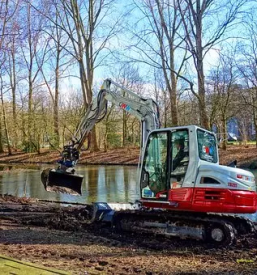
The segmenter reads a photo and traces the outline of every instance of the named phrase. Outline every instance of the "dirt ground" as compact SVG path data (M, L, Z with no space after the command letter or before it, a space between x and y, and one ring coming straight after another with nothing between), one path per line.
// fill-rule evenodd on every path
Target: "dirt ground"
M80 159L78 164L102 164L137 165L139 157L139 148L120 148L116 149L113 149L106 152L102 151L96 152L82 151ZM219 152L220 159L220 163L225 165L237 159L239 166L244 166L246 167L254 163L253 169L257 168L257 148L253 145L244 146L240 146L230 145L226 151L220 149ZM10 156L6 153L0 154L0 163L22 163L26 164L47 163L55 163L60 157L60 153L56 151L50 151L47 149L42 149L41 154L33 153L25 153L20 151L14 152Z
M0 199L0 254L47 267L51 267L71 272L71 274L197 274L257 274L257 236L253 235L240 241L234 246L227 248L215 248L198 241L181 240L174 238L170 239L147 235L120 234L116 233L108 227L88 224L89 209L87 205L62 208L57 204L51 204L23 198L20 199L3 195ZM124 164L137 165L139 153L138 147L129 149L121 149L95 153L83 152L79 164ZM226 164L237 158L239 166L245 166L255 163L257 159L257 150L254 146L246 147L232 146L226 151L220 151L220 164ZM45 163L55 163L59 156L59 152L50 152L46 149L41 155L18 152L10 156L6 154L0 154L0 163L22 163L26 164Z
M198 241L181 240L174 238L169 238L127 233L116 233L107 226L93 225L88 223L90 207L86 206L61 207L57 204L50 204L28 199L20 199L9 196L2 196L0 200L0 254L48 267L69 271L73 274L201 274L257 274L257 236L252 235L229 248L215 248Z

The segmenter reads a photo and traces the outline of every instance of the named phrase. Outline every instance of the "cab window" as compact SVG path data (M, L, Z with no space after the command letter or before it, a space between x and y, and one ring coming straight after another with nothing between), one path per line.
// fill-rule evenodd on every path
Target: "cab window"
M215 163L217 162L217 152L216 139L214 135L208 132L198 129L197 132L198 146L198 150L200 159L201 159L208 162Z

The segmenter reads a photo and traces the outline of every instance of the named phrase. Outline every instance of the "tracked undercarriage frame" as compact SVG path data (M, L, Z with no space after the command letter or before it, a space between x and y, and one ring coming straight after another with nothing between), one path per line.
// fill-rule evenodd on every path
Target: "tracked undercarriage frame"
M182 212L159 210L161 209L153 209L149 210L140 207L140 204L117 204L95 203L91 222L99 221L111 223L113 229L120 231L126 231L138 233L150 233L154 235L163 235L169 237L178 237L186 240L186 238L199 240L219 246L228 246L233 244L240 238L255 231L254 223L247 218L235 215L230 215L206 213Z

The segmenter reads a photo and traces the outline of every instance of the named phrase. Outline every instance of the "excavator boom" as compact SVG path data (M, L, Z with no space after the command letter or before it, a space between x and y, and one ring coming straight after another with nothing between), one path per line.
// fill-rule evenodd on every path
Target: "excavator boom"
M151 131L160 127L159 110L157 103L153 100L144 98L113 81L110 79L106 79L103 84L96 98L92 102L85 114L82 118L80 123L71 139L70 144L65 146L60 158L57 169L47 169L42 172L41 176L41 180L46 190L49 191L67 193L74 195L81 195L81 188L84 177L75 173L75 167L79 159L81 149L85 141L95 124L101 121L105 117L107 110L107 103L110 102L138 118L141 122L142 129L141 152L143 151L148 135ZM115 89L111 90L111 84Z

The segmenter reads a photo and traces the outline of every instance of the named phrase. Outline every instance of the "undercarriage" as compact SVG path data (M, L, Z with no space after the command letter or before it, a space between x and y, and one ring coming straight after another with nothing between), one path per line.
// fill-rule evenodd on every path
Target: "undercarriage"
M206 213L184 212L168 211L156 209L149 210L141 208L136 209L138 206L129 205L130 209L126 210L120 210L116 211L111 207L119 207L118 204L110 206L106 203L94 203L94 214L92 218L92 222L96 221L109 222L111 223L114 230L119 231L134 232L138 234L148 233L155 235L162 235L168 237L178 237L182 239L194 239L220 246L228 246L234 244L239 239L255 231L255 227L253 222L247 218L235 215L230 215Z

